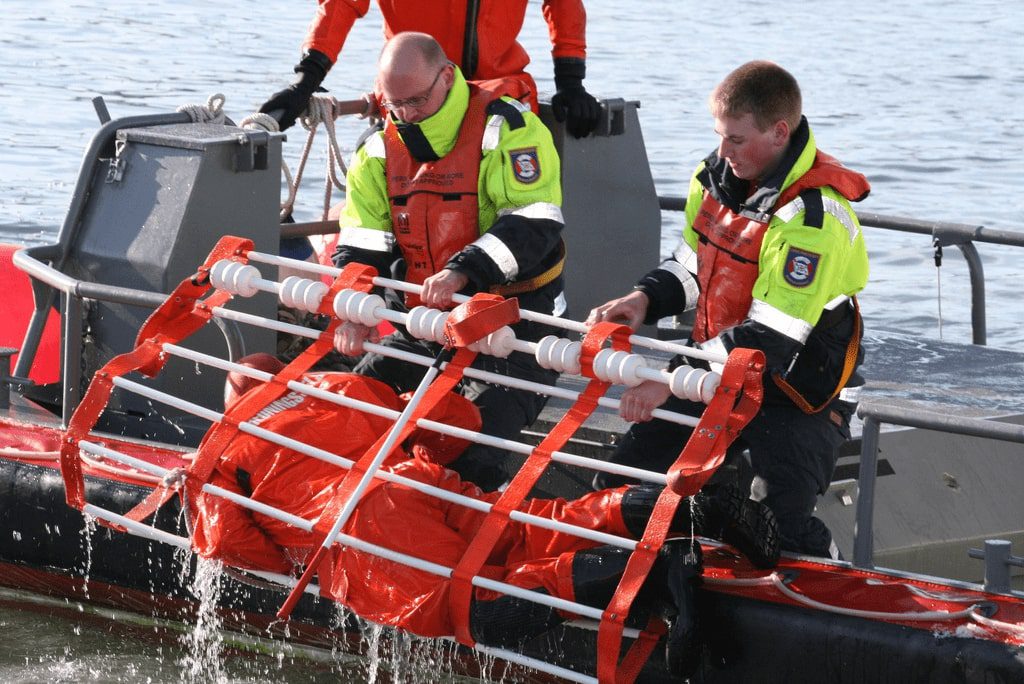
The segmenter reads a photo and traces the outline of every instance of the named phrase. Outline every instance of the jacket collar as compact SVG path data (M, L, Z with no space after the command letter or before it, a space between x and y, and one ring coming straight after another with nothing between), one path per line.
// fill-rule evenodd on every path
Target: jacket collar
M470 92L469 87L459 67L454 67L455 78L447 96L440 109L429 117L418 123L403 123L390 114L391 120L409 151L418 162L436 161L449 153L455 146L464 116L468 108Z
M713 152L703 162L703 166L696 177L712 197L736 214L762 222L769 220L776 203L783 190L807 172L813 163L816 150L815 142L806 117L802 117L779 164L762 181L754 191L750 193L751 182L735 177L726 161Z

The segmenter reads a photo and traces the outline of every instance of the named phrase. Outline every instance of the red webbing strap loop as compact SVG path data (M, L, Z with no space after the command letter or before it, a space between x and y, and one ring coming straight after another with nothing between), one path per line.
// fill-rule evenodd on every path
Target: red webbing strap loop
M649 641L652 637L643 635L635 641L619 665L619 656L624 624L637 594L646 580L668 533L671 520L682 497L670 489L665 487L660 495L642 537L628 560L623 575L603 616L598 629L598 655L597 672L599 681L631 684L653 648ZM653 637L655 642L659 634Z
M598 399L606 393L610 383L594 378L592 370L593 358L608 339L616 350L629 351L628 337L633 332L626 326L604 323L591 329L584 338L581 351L581 367L591 379L587 386L570 408L542 441L532 451L520 469L484 518L453 572L449 593L449 608L456 638L465 645L474 646L469 623L470 610L473 593L472 578L478 574L509 523L508 515L512 511L518 509L550 463L552 453L561 448L586 420L597 406Z
M512 325L520 320L518 300L514 298L507 300L500 296L487 293L478 293L469 300L454 309L447 317L444 327L444 344L448 347L466 347L507 325Z
M721 383L679 456L668 471L668 485L683 497L697 493L723 461L728 447L759 410L763 396L762 374L765 363L764 354L759 350L737 348L730 352L721 375Z
M633 599L645 580L668 533L671 521L681 500L699 491L724 459L726 449L758 411L763 397L762 373L764 366L764 354L758 350L737 348L730 353L723 370L720 385L678 458L669 469L668 486L663 490L656 503L641 540L628 562L622 578L606 612L616 619L601 621L598 638L598 676L600 681L633 682L646 658L641 659L639 654L644 651L649 655L652 647L642 639L635 641L627 655L616 670L616 663L620 649L623 623Z
M61 469L68 505L80 510L85 504L83 475L77 445L92 429L109 400L113 387L112 380L136 369L151 378L159 372L166 360L161 348L162 343L180 341L209 321L209 301L218 306L230 295L217 293L198 305L197 300L209 290L208 273L213 264L224 258L246 259L244 255L253 247L253 241L232 236L224 236L219 240L195 275L183 280L141 326L134 349L113 358L97 371L69 423L61 449Z

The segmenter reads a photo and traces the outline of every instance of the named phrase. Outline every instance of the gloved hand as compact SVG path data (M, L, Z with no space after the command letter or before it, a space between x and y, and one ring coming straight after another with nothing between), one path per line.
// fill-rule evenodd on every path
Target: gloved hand
M560 57L554 59L554 77L556 92L551 101L552 110L557 122L565 121L567 130L576 138L585 137L596 128L601 110L599 102L583 88L582 82L585 75L585 61L581 59Z
M307 107L311 96L320 86L332 64L327 56L316 50L309 50L295 67L296 78L290 86L274 94L259 108L259 112L270 113L282 109L284 113L279 122L282 131L294 125L297 118Z

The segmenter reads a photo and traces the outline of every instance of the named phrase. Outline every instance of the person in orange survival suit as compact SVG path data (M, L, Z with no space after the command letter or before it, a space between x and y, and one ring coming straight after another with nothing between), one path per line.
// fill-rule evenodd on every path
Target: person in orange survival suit
M384 18L385 40L403 31L423 32L433 36L452 60L459 65L467 80L474 80L482 87L526 102L537 112L537 88L533 79L525 70L530 58L516 38L521 30L527 8L527 0L506 0L484 3L467 0L442 3L425 3L414 0L377 0ZM568 131L575 137L585 137L596 127L600 111L598 101L582 87L586 69L586 13L582 0L544 0L541 4L551 40L556 91L551 103L557 121L566 121ZM335 62L355 21L367 13L371 0L319 0L319 5L302 47L302 58L295 68L296 78L290 86L276 93L259 108L261 112L285 111L280 125L283 130L293 125Z
M604 546L571 535L510 522L481 571L487 577L600 608L607 606L630 554L621 548ZM449 580L347 547L333 546L321 577L322 591L366 619L431 637L454 634L448 607ZM402 553L451 567L458 562L485 516L479 511L437 499L403 485L375 479L342 531ZM336 467L240 432L227 447L211 482L307 519L317 519L344 473ZM194 530L195 548L204 556L215 557L235 566L285 573L298 573L317 541L309 534L271 518L246 511L223 499L203 495ZM356 458L391 426L388 420L296 393L280 398L251 419L264 428L345 457ZM666 544L639 598L639 610L661 610L672 616L667 653L674 671L689 672L699 654L692 592L701 572L700 547L688 538ZM671 528L686 535L695 533L721 538L737 547L759 566L773 566L779 556L774 519L766 507L742 497L737 489L681 502ZM641 536L661 488L651 485L637 485L587 494L577 500L528 500L519 509L535 515L632 538ZM476 641L512 648L557 625L565 616L539 604L477 588L471 605L470 628ZM385 466L393 473L487 502L497 501L499 493L486 493L439 464L457 456L467 443L418 429ZM403 402L384 383L350 373L329 373L310 376L318 387L399 410ZM481 417L472 402L452 393L427 417L469 429L478 429ZM233 372L228 378L227 406L256 382ZM271 356L245 360L245 364L273 372L282 365Z

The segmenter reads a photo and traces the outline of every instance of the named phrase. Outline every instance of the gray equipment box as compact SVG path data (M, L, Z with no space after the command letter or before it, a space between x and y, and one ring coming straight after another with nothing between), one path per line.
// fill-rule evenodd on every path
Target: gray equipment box
M570 318L584 319L593 307L628 293L640 276L658 265L660 258L661 211L647 156L637 113L639 102L619 99L603 100L602 115L597 130L584 139L576 139L565 131L564 125L554 120L549 102L541 103L540 117L551 131L561 158L564 228L567 257L564 275Z
M173 124L118 130L114 154L105 173L97 172L92 180L89 199L69 250L64 272L81 280L167 294L183 279L194 273L220 237L228 234L252 239L258 252L279 253L279 209L282 136L214 124ZM105 301L87 302L83 329L82 380L87 383L95 371L114 356L133 348L137 331L152 311ZM127 392L114 392L108 412L143 422L143 436L179 443L191 443L195 437L183 436L178 428L201 435L209 424ZM217 410L222 408L224 373L172 358L160 375L148 384L168 393L187 396ZM223 357L227 356L225 337L211 324L184 342L182 346ZM273 319L276 315L276 297L261 296L235 299L231 307ZM244 353L275 351L275 332L247 327L244 331Z

